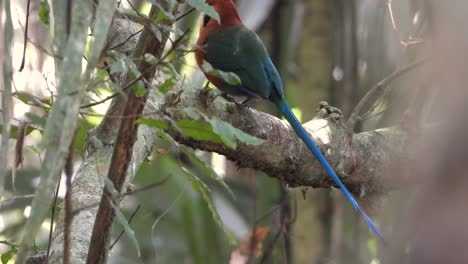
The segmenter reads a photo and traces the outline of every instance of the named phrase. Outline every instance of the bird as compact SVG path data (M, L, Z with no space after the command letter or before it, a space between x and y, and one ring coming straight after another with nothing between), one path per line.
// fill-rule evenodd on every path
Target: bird
M206 3L211 6L219 15L219 22L211 16L204 14L195 48L195 58L197 63L210 83L217 87L224 94L235 96L244 96L248 98L262 98L270 101L277 106L283 116L289 123L297 135L309 149L333 181L340 189L352 205L363 217L374 234L383 240L383 234L361 207L342 182L317 146L298 120L285 100L284 96L282 80L267 51L262 41L257 34L244 25L232 0L207 0ZM233 73L239 77L240 83L229 82L217 75L206 70L206 61L210 64L212 68L224 72Z

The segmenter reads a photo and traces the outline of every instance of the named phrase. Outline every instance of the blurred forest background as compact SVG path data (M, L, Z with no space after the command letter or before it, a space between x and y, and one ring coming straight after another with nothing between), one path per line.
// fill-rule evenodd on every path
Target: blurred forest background
M143 120L140 128L157 130L158 140L133 158L141 160L131 164L131 184L117 212L110 242L108 263L466 263L466 210L461 202L466 196L466 182L463 178L466 151L463 136L467 125L454 120L465 120L463 113L466 37L457 27L465 28L468 5L461 1L393 0L236 0L236 5L246 25L257 32L266 45L283 79L287 100L303 123L314 118L322 101L339 108L347 119L368 90L376 90L349 132L356 133L388 127L400 127L408 139L408 152L396 158L395 170L376 172L376 177L392 178L391 184L383 193L367 198L368 209L388 239L385 245L374 238L362 219L345 200L340 191L328 188L318 189L305 186L292 188L262 172L238 166L221 155L184 147L162 131L166 123ZM49 263L61 263L63 238L52 234L52 229L67 226L64 214L66 190L73 174L73 208L86 202L87 197L74 200L74 194L86 191L82 184L92 182L84 176L91 165L95 175L108 170L97 158L109 159L112 152L104 152L94 160L85 158L96 151L90 144L106 146L106 142L91 142L94 134L119 128L101 126L111 115L120 116L122 112L105 112L112 106L108 96L121 98L113 104L124 104L126 96L125 74L136 79L142 73L139 62L132 63L142 29L150 30L160 44L160 51L139 53L148 64L159 66L153 89L167 94L186 85L202 89L205 79L197 68L191 51L197 38L204 1L129 0L125 1L95 1L80 12L74 7L69 12L57 13L66 1L0 0L2 28L2 81L0 172L0 257L2 263L13 263L23 248L43 264L45 255L50 255ZM275 115L279 114L265 102L255 101L248 106ZM90 227L81 230L76 218L80 210L69 213L76 217L70 231L90 235L93 231ZM68 113L54 115L54 106L76 109L75 119L69 119ZM111 17L115 9L102 7L106 4L119 4L111 30L105 16ZM49 149L47 140L63 132L57 146ZM95 178L98 197L103 184L112 189L105 180ZM71 249L90 246L72 238ZM44 220L39 212L35 224L28 223L36 211L47 212ZM440 125L441 120L447 123L442 131L422 133ZM427 188L415 187L420 175L424 175ZM74 100L60 100L60 94L79 94ZM71 263L84 263L86 256L73 255ZM75 40L76 50L68 49L67 37ZM437 88L443 87L447 92L440 96ZM62 162L53 163L54 152ZM99 14L91 21L90 17L96 9ZM148 100L156 108L162 105ZM62 55L70 60L60 62ZM62 145L67 140L75 145Z

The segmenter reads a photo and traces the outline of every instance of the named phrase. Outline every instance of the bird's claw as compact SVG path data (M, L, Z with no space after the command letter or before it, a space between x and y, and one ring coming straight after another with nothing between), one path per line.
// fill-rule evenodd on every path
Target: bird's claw
M217 95L223 98L239 107L247 107L246 103L252 98L248 97L240 102L236 101L236 99L228 94L227 92L221 92L221 93Z

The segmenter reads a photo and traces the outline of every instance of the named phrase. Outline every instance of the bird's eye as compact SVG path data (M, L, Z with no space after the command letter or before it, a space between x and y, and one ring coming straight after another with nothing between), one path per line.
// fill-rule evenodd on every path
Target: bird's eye
M213 5L212 1L210 0L206 0L205 2L209 5Z

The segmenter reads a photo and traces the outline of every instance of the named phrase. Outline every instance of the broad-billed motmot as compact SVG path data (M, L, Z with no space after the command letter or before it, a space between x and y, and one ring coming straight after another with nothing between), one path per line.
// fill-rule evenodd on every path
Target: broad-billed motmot
M201 27L195 53L197 63L203 71L209 81L222 91L231 95L241 95L250 98L258 97L268 99L276 105L297 134L320 163L328 174L355 208L362 214L370 228L378 237L383 238L382 234L373 222L360 207L357 202L344 185L319 149L297 119L284 99L283 88L281 79L266 50L262 41L255 33L244 26L232 0L207 0L206 2L213 7L220 17L220 23L205 14ZM216 76L204 71L204 61L208 62L215 69L225 72L235 73L242 82L238 85L233 85Z

